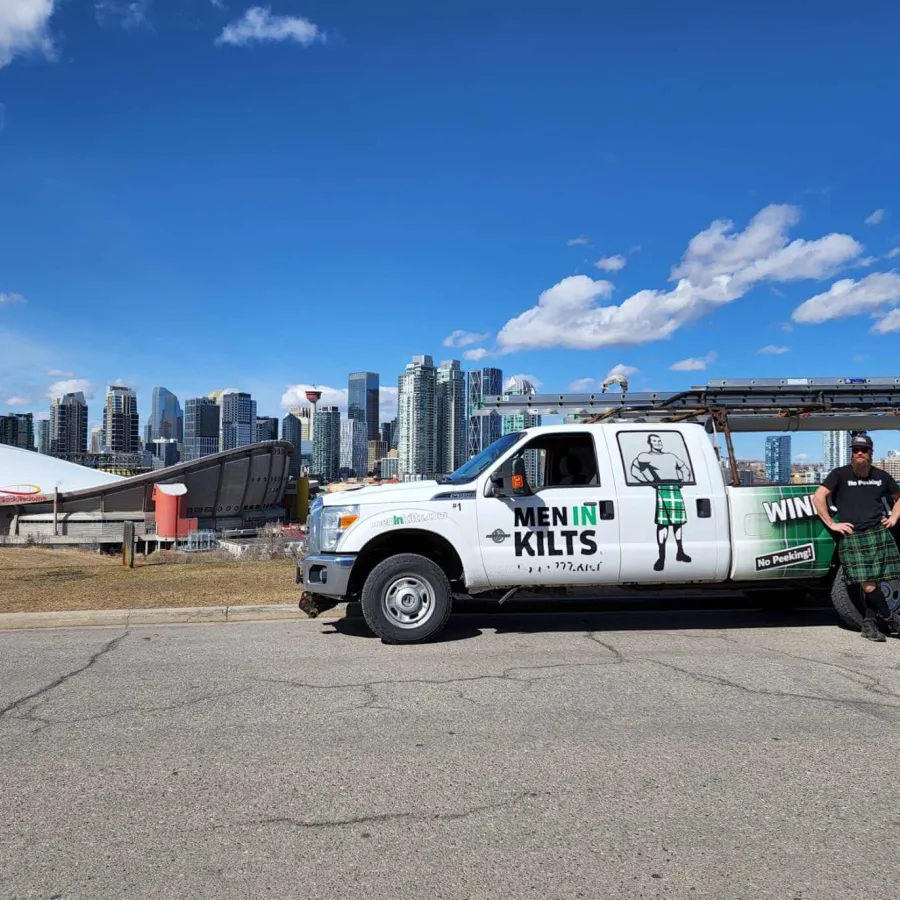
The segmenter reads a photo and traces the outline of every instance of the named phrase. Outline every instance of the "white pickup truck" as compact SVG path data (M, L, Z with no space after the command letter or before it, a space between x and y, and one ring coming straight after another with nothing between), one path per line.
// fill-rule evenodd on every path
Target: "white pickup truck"
M715 448L700 424L611 424L543 426L505 435L452 474L436 480L370 486L325 495L313 503L308 524L308 555L299 563L298 578L313 597L360 601L366 624L387 643L413 643L434 638L447 623L455 594L503 599L520 589L564 592L568 586L728 586L738 590L761 590L782 598L786 591L830 590L838 612L848 623L859 625L861 616L838 570L835 540L817 517L811 500L815 485L726 487ZM885 592L894 607L900 600L900 585L890 584Z

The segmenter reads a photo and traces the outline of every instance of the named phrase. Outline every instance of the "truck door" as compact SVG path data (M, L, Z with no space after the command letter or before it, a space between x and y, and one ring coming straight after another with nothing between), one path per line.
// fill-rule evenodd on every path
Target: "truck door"
M492 586L568 584L614 584L618 582L620 561L619 522L612 468L600 429L578 430L573 426L571 431L538 434L521 449L533 494L527 497L501 498L485 495L490 481L483 482L477 501L478 538L487 575Z
M728 513L723 480L718 470L709 471L709 463L715 459L700 442L708 440L699 426L609 426L603 429L614 466L619 505L622 558L620 578L623 583L682 582L720 581L727 577L729 550Z

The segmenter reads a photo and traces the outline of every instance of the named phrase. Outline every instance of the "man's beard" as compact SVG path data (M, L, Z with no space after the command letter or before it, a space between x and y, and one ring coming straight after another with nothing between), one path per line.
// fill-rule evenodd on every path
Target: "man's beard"
M853 460L850 464L855 475L859 477L866 477L870 474L871 464L868 460L858 461Z

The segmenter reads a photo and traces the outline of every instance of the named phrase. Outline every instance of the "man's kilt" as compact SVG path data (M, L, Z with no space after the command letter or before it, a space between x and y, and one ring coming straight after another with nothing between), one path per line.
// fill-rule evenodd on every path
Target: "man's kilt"
M890 531L884 527L879 525L866 530L842 536L839 545L839 557L843 567L845 581L852 583L861 583L893 580L900 578L900 553Z
M674 484L657 484L656 489L656 510L655 523L659 526L682 526L687 520L685 504L680 485Z

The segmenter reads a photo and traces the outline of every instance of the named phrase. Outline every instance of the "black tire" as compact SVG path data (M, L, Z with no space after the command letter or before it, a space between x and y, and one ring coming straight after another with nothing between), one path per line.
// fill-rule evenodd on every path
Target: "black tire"
M371 630L384 641L392 644L421 643L432 639L442 631L452 611L452 594L447 575L434 561L417 554L396 554L378 564L369 574L364 583L361 594L361 607L364 619ZM429 597L428 604L430 612L420 625L412 624L403 625L387 611L390 606L389 591L401 582L406 578L412 583L417 581Z
M863 612L860 599L857 594L857 590L846 583L843 576L843 570L841 567L836 574L832 587L831 594L832 603L840 618L845 625L856 630L860 630L863 619Z

